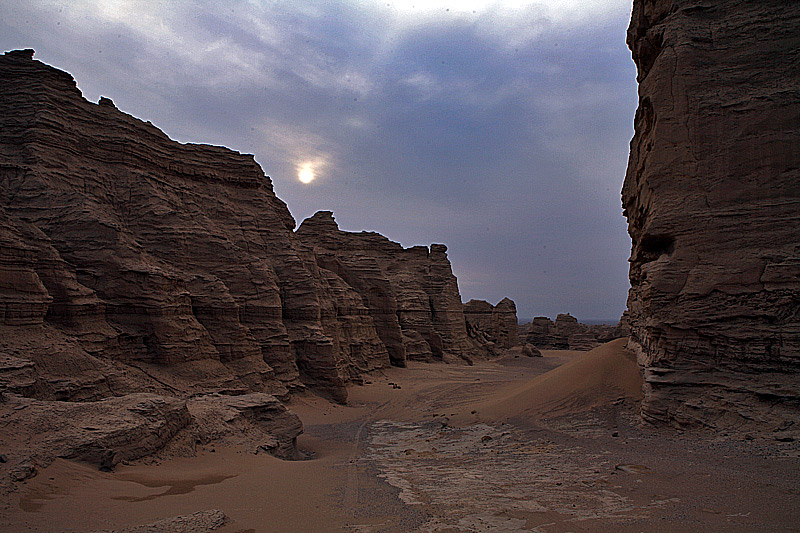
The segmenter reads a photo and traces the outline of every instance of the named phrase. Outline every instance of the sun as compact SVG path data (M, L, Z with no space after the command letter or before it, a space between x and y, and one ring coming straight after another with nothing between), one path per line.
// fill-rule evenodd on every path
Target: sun
M298 177L299 181L305 184L312 182L316 178L315 173L313 167L311 163L303 163L298 169Z

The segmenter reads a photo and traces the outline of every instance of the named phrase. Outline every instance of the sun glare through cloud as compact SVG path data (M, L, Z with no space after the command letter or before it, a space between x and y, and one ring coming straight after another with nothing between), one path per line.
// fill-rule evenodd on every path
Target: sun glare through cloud
M298 177L299 181L305 184L311 183L316 177L314 169L311 163L304 163L298 167Z

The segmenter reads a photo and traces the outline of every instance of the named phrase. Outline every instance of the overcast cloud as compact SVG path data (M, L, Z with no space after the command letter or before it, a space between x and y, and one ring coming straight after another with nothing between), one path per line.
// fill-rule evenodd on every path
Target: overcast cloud
M299 223L319 209L332 209L342 229L377 231L406 246L445 242L465 301L474 297L495 303L507 295L516 301L520 318L569 312L582 319L617 318L625 308L629 244L619 200L636 102L635 69L624 42L630 14L630 0L525 2L425 2L426 8L411 7L415 2L173 1L169 2L5 0L0 6L0 49L35 48L37 59L72 73L86 98L111 97L119 109L152 122L176 140L224 145L254 155ZM307 185L297 180L298 170L303 164L315 170L316 179Z

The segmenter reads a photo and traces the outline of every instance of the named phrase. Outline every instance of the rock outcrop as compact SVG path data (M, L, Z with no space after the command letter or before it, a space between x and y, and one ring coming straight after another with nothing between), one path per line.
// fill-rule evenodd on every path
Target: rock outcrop
M187 515L182 515L159 520L145 525L133 526L115 530L101 530L90 532L93 533L161 533L165 532L176 533L207 533L218 529L224 526L229 520L224 513L217 509L210 509L212 510L200 511Z
M7 430L24 442L16 442L24 450L39 449L33 458L36 465L45 466L55 457L77 460L110 470L119 462L141 458L159 450L181 430L187 427L192 420L184 400L143 393L138 393L92 402L51 402L19 397L7 399L6 414ZM14 449L13 445L4 442L4 449Z
M394 365L405 366L406 359L455 361L459 360L470 361L474 350L467 336L463 310L457 283L446 254L447 249L445 245L417 246L406 249L376 232L347 232L340 230L330 211L321 211L302 222L296 233L300 240L312 249L318 266L325 275L345 281L360 297L366 307L363 312L371 317L380 342Z
M15 292L4 291L5 327L31 328L29 348L50 329L53 343L70 348L64 366L78 364L98 373L93 383L80 383L55 389L48 382L54 374L73 381L77 368L61 368L36 351L17 350L35 363L39 396L68 400L107 396L109 390L134 391L148 384L156 390L185 391L207 388L235 392L258 390L283 395L302 384L293 355L290 335L282 320L281 294L291 293L295 281L265 261L266 248L273 247L291 254L292 218L253 159L223 148L175 143L159 130L108 105L94 105L83 98L69 75L21 54L10 53L0 57L0 76L4 80L0 102L0 219L5 240L24 243L24 249L12 243L12 253L21 258L14 276L25 281ZM140 371L132 380L122 375L119 364ZM18 331L3 337L4 343L19 336Z
M0 415L4 421L4 430L0 434L0 442L7 464L0 465L0 495L8 489L5 473L9 473L12 481L21 481L36 474L38 468L46 467L57 457L86 463L110 471L120 462L134 460L160 453L166 447L172 447L171 455L194 455L197 446L220 440L245 445L255 452L259 450L284 459L302 459L296 440L303 430L300 419L273 396L261 393L234 396L214 394L187 399L144 393L135 393L96 401L72 402L48 401L8 394L0 404Z
M252 393L244 395L234 396L215 394L209 394L189 399L187 408L194 422L192 429L194 443L206 444L223 439L249 443L259 451L263 451L280 458L294 460L303 458L297 447L297 438L304 430L299 418L289 410L275 397L264 393Z
M642 416L653 422L681 425L729 426L755 422L762 427L786 428L800 420L800 138L800 65L796 60L800 44L800 10L795 2L635 0L627 41L638 69L639 103L622 199L631 239L629 310L631 333L629 346L636 351L645 376Z
M481 300L471 300L464 305L464 314L466 321L468 336L487 349L508 349L520 345L516 307L515 303L510 298L505 298L493 306L488 302Z

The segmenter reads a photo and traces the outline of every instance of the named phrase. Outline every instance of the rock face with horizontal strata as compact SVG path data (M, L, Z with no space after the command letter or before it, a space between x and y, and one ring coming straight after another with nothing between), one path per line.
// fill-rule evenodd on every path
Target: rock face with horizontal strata
M458 286L446 254L446 246L439 244L406 248L374 232L347 232L340 230L330 211L321 211L302 222L296 233L302 242L312 248L319 268L347 282L361 297L373 319L378 336L387 350L393 364L404 367L407 359L425 360L470 361L475 350L468 338Z
M376 233L341 233L329 213L312 218L295 234L295 221L252 156L215 146L176 143L152 125L119 111L108 97L95 104L85 101L70 75L33 59L33 50L18 50L0 56L0 260L0 395L47 412L52 405L56 426L59 413L85 413L105 429L115 417L131 423L117 432L54 430L51 438L87 443L76 451L59 453L112 467L115 460L148 455L191 425L198 441L261 431L260 449L287 458L299 457L295 441L303 426L277 399L307 387L344 403L347 383L361 380L361 374L393 364L403 366L408 358L469 361L474 347L468 340L458 288L443 245L405 249ZM136 436L151 429L132 414L128 405L147 392L156 410L144 417L159 426L156 440ZM43 449L30 453L53 456Z
M796 59L800 44L800 10L794 2L691 1L635 0L627 41L638 69L639 103L622 197L632 243L629 306L632 347L644 370L643 417L654 422L719 426L755 422L764 427L784 427L797 421L800 398L800 66Z
M475 347L467 338L458 287L443 245L405 249L375 233L340 232L330 215L313 217L295 234L295 221L253 158L222 147L175 143L154 126L119 111L108 97L95 104L85 101L70 75L34 60L32 49L0 55L0 310L0 385L7 391L46 400L90 401L142 391L181 397L201 393L268 393L283 398L307 386L340 402L346 401L346 383L360 380L363 373L415 358L426 360L469 361Z
M338 276L318 266L314 252L294 236L294 220L253 158L222 147L175 143L155 127L119 111L107 97L97 105L84 100L70 75L32 59L33 50L0 55L0 297L0 351L8 364L0 365L0 379L9 383L7 389L44 399L89 400L144 390L165 394L266 392L286 398L289 393L309 385L341 402L346 399L345 384L364 372L389 365L389 354L359 293ZM11 376L26 375L24 384Z
M556 320L552 321L547 317L535 317L531 323L521 326L520 333L525 338L525 342L537 347L547 349L589 350L618 338L627 337L629 332L626 326L627 317L625 314L617 326L605 325L591 325L579 323L577 319L568 313L564 314L558 314Z

